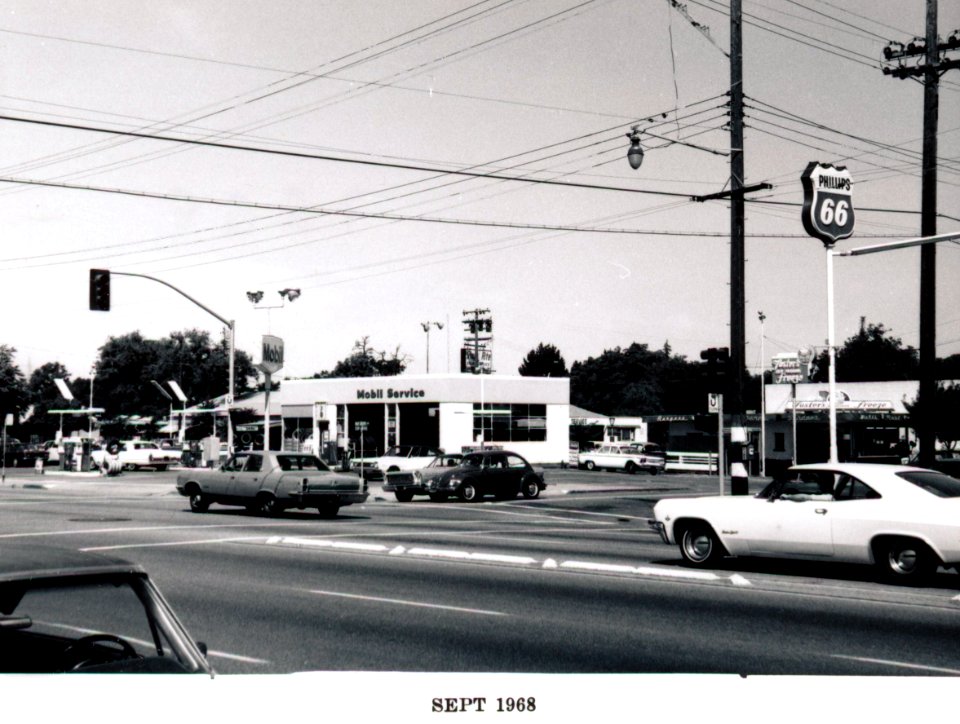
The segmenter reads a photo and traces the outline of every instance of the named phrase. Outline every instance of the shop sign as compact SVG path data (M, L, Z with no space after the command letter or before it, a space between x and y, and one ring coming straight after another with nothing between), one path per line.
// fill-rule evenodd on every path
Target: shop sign
M426 393L424 389L411 388L400 390L392 388L373 388L357 390L357 400L407 400L422 399L426 397Z
M832 247L837 240L847 238L853 234L855 217L852 199L852 178L846 167L810 162L801 177L804 194L802 214L802 222L807 233L823 242L826 247Z
M266 374L273 374L279 371L284 366L284 343L282 339L278 337L269 335L262 335L262 360L258 367Z
M844 400L837 400L835 407L838 411L850 412L867 411L880 412L893 411L895 407L891 401L875 400L852 401ZM797 400L791 405L789 401L786 409L795 409L799 411L824 411L829 410L829 400Z
M802 358L796 353L783 353L772 356L773 380L774 384L800 383L807 379L809 366L808 361Z

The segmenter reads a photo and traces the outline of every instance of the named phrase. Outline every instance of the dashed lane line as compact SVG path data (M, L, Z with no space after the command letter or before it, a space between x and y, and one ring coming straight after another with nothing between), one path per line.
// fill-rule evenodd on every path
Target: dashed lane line
M319 590L314 590L310 592L319 595L352 599L378 603L382 603L451 611L459 613L493 616L507 616L511 615L504 612L480 609L469 608L422 602L345 593Z

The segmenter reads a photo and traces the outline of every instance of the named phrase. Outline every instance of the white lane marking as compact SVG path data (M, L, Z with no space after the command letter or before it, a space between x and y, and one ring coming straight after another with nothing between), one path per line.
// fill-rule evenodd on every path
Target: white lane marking
M266 665L271 663L270 661L257 658L211 650L207 652L207 656L215 656L247 663L262 664ZM62 629L76 632L85 635L90 635L104 632L98 630L72 626L63 624L40 622L35 623L42 623L45 627ZM123 639L149 650L153 649L154 643L146 640L130 636L122 636Z
M529 565L537 563L536 559L526 556L516 556L500 554L480 553L442 549L412 548L407 551L408 555L451 559L506 563L518 565Z
M960 674L960 670L948 668L930 666L905 662L902 662L865 657L852 656L836 654L832 654L831 657L854 661L884 665L894 667L956 675Z
M355 594L317 590L313 590L310 592L319 595L338 597L372 602L393 604L444 610L482 615L499 616L506 616L511 615L503 612L460 607L406 600L385 598Z
M669 568L637 567L621 564L608 564L591 562L565 561L559 564L560 568L565 569L638 575L677 578L706 581L717 581L722 580L721 576L710 572L668 569Z
M390 549L385 545L377 544L346 542L326 539L316 539L276 536L272 536L265 541L269 545L275 545L279 544L288 545L292 545L298 547L319 547L368 552L388 552Z
M436 548L418 547L406 548L400 544L392 547L386 545L343 542L329 540L274 536L265 540L268 545L287 545L306 548L318 548L386 554L392 556L413 556L439 560L496 563L519 566L538 566L546 571L558 569L645 576L715 582L726 581L738 586L752 585L747 579L737 574L726 577L710 572L680 569L578 561L557 561L550 557L541 562L533 557Z

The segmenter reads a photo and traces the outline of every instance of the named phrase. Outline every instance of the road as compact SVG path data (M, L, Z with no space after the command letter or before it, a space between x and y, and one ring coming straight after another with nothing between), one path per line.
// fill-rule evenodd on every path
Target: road
M338 518L326 521L309 512L292 511L273 519L218 505L198 516L173 489L174 473L126 473L117 478L10 477L0 491L1 540L17 539L108 553L137 561L147 568L194 635L209 645L212 664L221 673L282 673L306 671L602 673L687 673L938 676L960 674L960 652L951 644L960 634L960 575L944 572L927 588L902 588L874 583L870 571L855 567L732 561L715 571L693 571L682 566L676 549L663 545L645 524L654 501L666 495L715 492L716 481L700 476L636 476L551 469L548 490L536 501L466 503L396 502L378 491L367 504L344 508Z

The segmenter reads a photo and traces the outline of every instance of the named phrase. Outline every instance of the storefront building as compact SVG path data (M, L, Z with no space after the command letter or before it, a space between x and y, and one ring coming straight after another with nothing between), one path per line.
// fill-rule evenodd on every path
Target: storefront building
M442 448L445 452L461 452L487 444L516 452L535 463L558 463L568 458L569 424L569 379L497 375L433 374L379 377L284 380L276 396L280 405L285 437L298 437L314 450L329 457L333 451L349 451L352 457L381 455L393 445L419 445Z
M839 461L860 461L897 462L912 455L914 434L910 426L907 404L916 400L919 382L913 381L838 383L836 393L837 439ZM829 459L829 386L825 383L802 383L796 384L766 384L766 446L767 473L794 462L798 463L819 462Z

